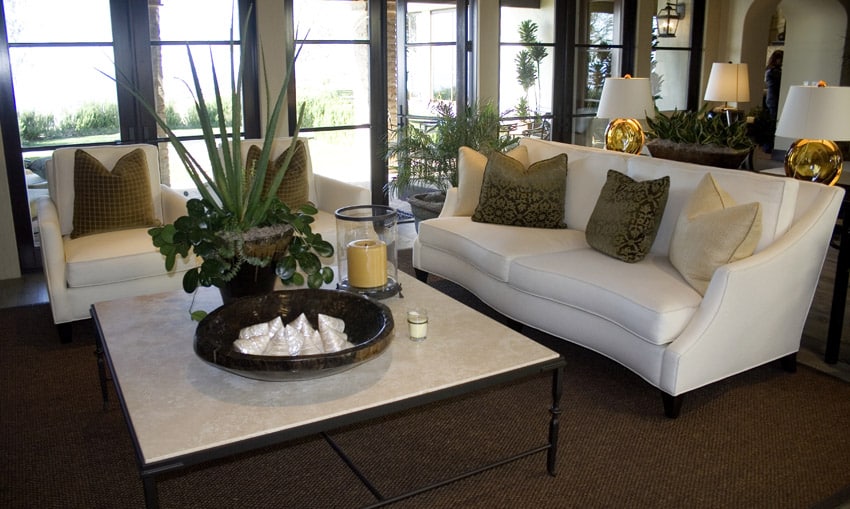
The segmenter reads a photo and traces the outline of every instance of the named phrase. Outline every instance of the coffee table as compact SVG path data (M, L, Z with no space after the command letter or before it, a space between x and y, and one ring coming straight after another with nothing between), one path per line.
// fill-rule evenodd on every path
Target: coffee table
M509 458L503 458L459 476L392 498L383 498L352 464L348 464L377 498L375 506L384 505L533 454L547 452L547 471L555 476L559 410L564 360L560 355L403 273L399 275L403 295L382 300L392 311L396 325L391 345L379 356L346 372L307 381L267 382L243 378L202 362L193 351L193 337L196 324L188 318L192 297L181 291L98 303L92 307L99 345L110 371L134 445L148 507L158 507L157 476L192 465L312 435L488 387L541 372L552 372L552 399L547 441L538 447ZM428 307L431 318L427 340L418 344L407 339L405 308L413 303ZM215 288L199 291L193 309L213 310L222 303Z

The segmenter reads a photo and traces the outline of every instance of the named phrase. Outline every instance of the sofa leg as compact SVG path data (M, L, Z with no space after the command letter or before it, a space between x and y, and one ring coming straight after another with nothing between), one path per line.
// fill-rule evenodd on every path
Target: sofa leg
M662 397L665 416L673 420L679 416L683 400L683 395L673 396L662 391Z
M64 323L56 324L57 332L61 343L66 344L72 342L72 322L66 322Z
M427 280L429 273L420 269L416 268L414 268L415 276L420 282L427 283Z
M780 362L782 369L789 373L795 373L797 370L797 359L796 361L797 353L795 352L780 358Z

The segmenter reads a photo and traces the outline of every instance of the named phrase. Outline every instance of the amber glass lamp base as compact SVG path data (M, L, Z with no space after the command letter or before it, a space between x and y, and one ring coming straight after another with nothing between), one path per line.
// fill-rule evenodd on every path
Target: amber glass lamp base
M637 120L633 119L618 118L610 121L605 132L605 145L606 149L634 154L639 154L643 147L645 140L644 132L640 124Z
M837 182L842 172L843 158L840 150L834 142L829 140L815 140L801 139L793 142L786 155L784 165L786 175L797 179L833 185Z

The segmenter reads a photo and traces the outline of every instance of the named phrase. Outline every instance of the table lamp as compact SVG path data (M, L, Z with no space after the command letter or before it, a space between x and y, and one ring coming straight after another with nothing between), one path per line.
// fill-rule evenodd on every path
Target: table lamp
M840 150L834 140L846 141L850 139L850 123L846 120L850 112L850 87L829 87L822 81L816 86L791 86L780 115L775 135L796 139L789 148L784 163L786 175L794 178L833 185L838 181L842 170L843 158Z
M728 107L728 102L746 102L750 101L748 67L746 63L739 64L715 62L712 66L704 97L705 101L719 101L725 104L718 110L725 114L728 126L737 118L738 109Z
M641 153L645 140L645 136L639 120L654 112L654 103L651 95L650 80L646 78L633 78L628 74L621 78L615 78L609 77L605 80L596 117L610 119L605 132L605 145L606 149L636 154Z

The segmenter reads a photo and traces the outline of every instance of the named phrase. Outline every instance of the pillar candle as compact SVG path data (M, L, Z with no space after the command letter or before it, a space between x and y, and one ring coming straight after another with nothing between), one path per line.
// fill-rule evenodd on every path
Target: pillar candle
M385 286L387 279L387 250L385 242L377 239L365 239L350 242L347 246L348 281L351 286L357 288L372 288Z

